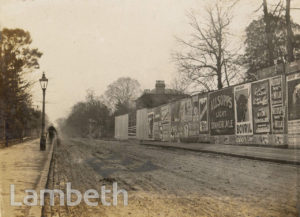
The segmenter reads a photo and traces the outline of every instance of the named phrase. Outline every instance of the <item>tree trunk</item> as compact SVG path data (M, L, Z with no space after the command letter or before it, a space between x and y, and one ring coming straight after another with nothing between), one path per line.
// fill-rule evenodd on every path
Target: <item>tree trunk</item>
M225 77L227 84L228 88L230 86L229 77L228 78L227 67L227 63L228 62L224 61L224 69Z
M268 49L268 61L270 66L273 65L274 65L274 46L272 40L271 28L270 23L270 16L268 12L267 3L267 1L265 0L263 0L263 9L264 13L265 29L267 39Z
M285 13L286 22L287 40L286 46L288 57L288 61L290 62L294 61L294 56L293 49L294 51L293 42L293 33L291 28L290 13L290 0L286 0L286 15Z
M218 69L217 74L217 80L218 90L222 89L223 88L222 77L222 67L220 63L220 61L218 61L218 64L217 71Z
M218 90L222 89L223 87L222 80L221 79L221 75L218 75Z

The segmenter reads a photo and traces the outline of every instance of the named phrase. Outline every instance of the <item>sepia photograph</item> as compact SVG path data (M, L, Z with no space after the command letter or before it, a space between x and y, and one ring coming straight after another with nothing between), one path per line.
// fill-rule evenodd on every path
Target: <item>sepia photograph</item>
M300 217L300 0L0 0L0 217L225 217Z

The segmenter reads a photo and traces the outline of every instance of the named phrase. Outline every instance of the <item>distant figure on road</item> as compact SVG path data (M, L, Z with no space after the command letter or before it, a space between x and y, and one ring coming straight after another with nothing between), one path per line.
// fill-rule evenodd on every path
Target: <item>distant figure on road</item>
M49 139L49 143L51 143L52 144L54 136L56 135L57 137L57 132L55 128L52 126L50 126L47 131L48 131Z

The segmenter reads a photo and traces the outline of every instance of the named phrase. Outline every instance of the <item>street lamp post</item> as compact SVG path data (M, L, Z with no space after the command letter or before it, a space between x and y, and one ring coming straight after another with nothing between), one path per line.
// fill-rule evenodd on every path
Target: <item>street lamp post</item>
M40 150L43 151L46 149L46 144L45 127L45 98L46 90L48 82L48 79L46 77L44 71L41 79L39 79L39 80L43 93L43 102L42 119L42 126L40 142Z

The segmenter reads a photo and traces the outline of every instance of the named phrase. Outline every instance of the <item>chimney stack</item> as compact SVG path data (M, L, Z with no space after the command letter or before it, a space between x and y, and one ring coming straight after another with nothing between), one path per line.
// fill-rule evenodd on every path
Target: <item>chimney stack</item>
M165 92L165 82L162 80L157 80L156 82L155 89L157 94L164 94Z

